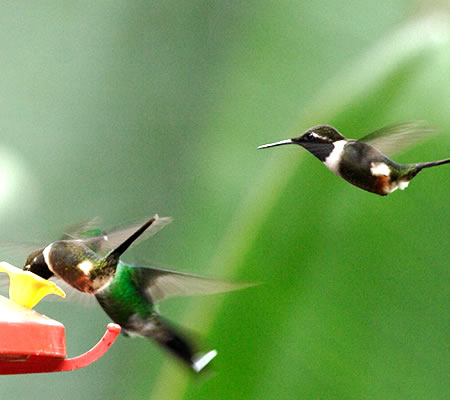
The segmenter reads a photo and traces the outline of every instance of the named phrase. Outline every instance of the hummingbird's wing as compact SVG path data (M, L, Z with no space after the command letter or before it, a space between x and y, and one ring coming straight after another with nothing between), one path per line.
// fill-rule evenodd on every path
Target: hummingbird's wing
M20 242L6 241L2 240L0 244L0 261L4 260L7 257L9 262L15 265L22 265L26 256L34 251L43 247L43 243L36 241Z
M384 154L389 156L406 150L410 147L430 139L432 134L436 133L436 130L427 125L425 121L408 121L402 123L386 126L358 140L368 144L374 147Z
M100 222L100 218L96 217L91 219L85 220L74 224L65 229L64 233L59 240L83 239L94 251L100 254L106 254L111 250L115 248L139 229L149 218L132 223L115 229L111 232L107 234L98 228ZM9 257L14 258L14 262L23 263L24 258L35 250L46 246L49 243L35 242L24 242L20 243L3 241L0 244L0 254L4 254ZM66 299L73 303L89 304L96 304L95 296L83 293L66 284L63 280L56 277L49 278L63 289L67 294ZM152 224L133 244L133 245L151 237L173 220L169 217L158 217L156 214L156 219ZM0 274L0 293L7 294L9 285L9 277L5 274ZM60 299L55 296L50 296L45 299L51 300Z
M49 243L40 241L22 241L18 242L1 240L0 245L0 260L8 256L8 261L19 265L23 265L24 259L35 250L46 247ZM66 228L59 239L64 240L77 239L89 232L89 236L94 236L91 232L95 232L95 237L101 233L100 229L95 229L99 223L100 218L96 217L91 219L82 221L74 224Z
M89 247L100 255L104 255L116 248L140 228L143 224L149 220L149 217L129 225L117 228L108 233L101 232L99 235L87 238L85 234L79 236L79 238L84 240ZM152 224L132 245L132 246L149 238L157 233L172 221L172 217L158 217L156 214L157 219Z
M99 236L103 236L103 232L98 228L101 223L101 217L92 217L94 218L84 220L73 224L68 226L60 238L60 240L69 240Z
M133 266L129 266L135 269L135 276L138 285L152 303L157 303L165 299L178 296L205 295L232 291L241 289L255 285L254 283L236 283L202 277L185 273L149 267Z
M110 251L114 249L139 229L150 218L140 219L132 223L118 227L108 232L98 228L100 221L99 216L94 218L77 223L68 228L60 239L62 240L71 239L69 240L79 239L83 240L91 249L101 255L105 255ZM132 245L132 246L145 240L154 235L173 220L169 217L158 217L156 214L157 219L152 224Z

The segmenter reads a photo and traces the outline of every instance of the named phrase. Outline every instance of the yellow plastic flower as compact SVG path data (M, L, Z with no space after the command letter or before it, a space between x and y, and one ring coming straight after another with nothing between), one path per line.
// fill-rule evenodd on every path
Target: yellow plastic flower
M6 262L0 262L0 272L4 272L8 274L10 279L9 294L9 298L14 302L28 308L33 308L44 296L51 294L55 294L64 298L66 296L63 290L58 287L55 283L42 278L31 272L22 270Z

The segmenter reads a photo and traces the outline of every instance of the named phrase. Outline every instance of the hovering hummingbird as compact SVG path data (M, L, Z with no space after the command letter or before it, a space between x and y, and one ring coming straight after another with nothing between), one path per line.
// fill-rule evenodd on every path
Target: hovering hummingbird
M111 319L122 327L122 332L127 336L140 336L152 339L190 367L194 372L200 372L217 354L216 349L205 353L197 353L192 344L157 312L157 303L170 297L217 293L239 289L250 285L231 283L153 267L129 265L120 260L121 254L141 235L148 229L151 235L170 222L171 218L160 218L156 215L137 228L133 226L115 231L108 235L98 230L92 229L65 235L65 239L54 242L43 248L33 251L28 257L23 269L33 272L45 279L55 276L62 279L69 285L80 291L95 295L97 301Z
M319 125L311 128L301 135L294 138L259 146L258 149L290 144L296 144L303 147L323 162L328 169L357 187L370 192L384 196L398 189L404 190L409 183L422 169L450 163L450 158L438 161L407 164L398 164L383 153L390 154L403 150L414 142L424 138L424 133L433 132L420 121L411 121L382 128L358 140L345 138L336 128L328 125Z

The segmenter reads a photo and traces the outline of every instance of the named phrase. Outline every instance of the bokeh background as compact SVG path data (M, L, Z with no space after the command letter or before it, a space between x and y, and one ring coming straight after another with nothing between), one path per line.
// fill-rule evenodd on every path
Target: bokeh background
M151 240L128 252L125 260L147 260L161 266L228 279L264 283L244 291L208 297L170 300L160 306L163 315L200 336L205 348L218 348L214 375L197 379L150 341L120 337L105 357L90 367L70 373L0 377L0 399L306 399L448 399L450 169L445 166L422 172L405 192L398 191L386 198L366 193L335 177L311 156L295 146L257 151L257 145L291 137L318 123L330 123L354 139L390 123L414 119L425 119L440 129L439 136L395 158L401 162L426 161L450 156L450 20L446 1L379 0L339 1L161 1L82 1L1 2L0 9L0 204L1 238L6 241L52 241L72 222L99 215L107 228L154 212L175 217L173 223ZM109 320L101 309L65 302L43 302L37 310L65 323L70 357L86 351L100 338ZM19 265L25 259L4 254L1 258Z

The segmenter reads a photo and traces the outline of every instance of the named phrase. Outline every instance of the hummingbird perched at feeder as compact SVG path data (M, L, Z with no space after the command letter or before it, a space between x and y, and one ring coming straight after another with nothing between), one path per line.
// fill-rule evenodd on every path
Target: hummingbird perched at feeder
M397 189L405 189L411 180L423 169L450 163L450 158L438 161L404 164L399 164L392 160L386 155L403 150L415 142L423 139L425 134L433 131L425 126L422 121L411 121L385 127L370 134L358 140L345 138L335 127L327 125L314 126L298 137L259 146L258 149L290 144L296 144L303 147L323 162L328 169L352 184L364 190L383 196L387 195Z
M170 297L217 293L239 289L250 285L239 284L206 278L179 272L145 266L138 266L127 264L120 259L121 254L146 231L145 238L153 234L170 222L170 218L160 218L156 215L139 226L135 225L117 230L107 234L99 230L88 227L64 236L64 240L60 240L34 251L29 255L23 268L47 279L54 277L62 279L65 283L79 291L94 295L99 304L112 320L122 327L122 332L127 336L140 336L152 339L190 367L194 372L200 372L217 354L216 349L205 353L197 353L187 338L159 315L156 308L159 302Z

